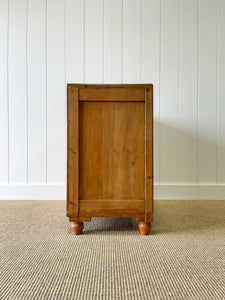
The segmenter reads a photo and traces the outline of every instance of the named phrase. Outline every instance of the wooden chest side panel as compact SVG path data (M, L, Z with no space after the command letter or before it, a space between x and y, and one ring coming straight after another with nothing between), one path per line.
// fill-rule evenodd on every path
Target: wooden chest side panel
M79 178L79 199L145 199L145 115L145 106L144 102L80 102L79 107L80 116L79 121L80 151Z

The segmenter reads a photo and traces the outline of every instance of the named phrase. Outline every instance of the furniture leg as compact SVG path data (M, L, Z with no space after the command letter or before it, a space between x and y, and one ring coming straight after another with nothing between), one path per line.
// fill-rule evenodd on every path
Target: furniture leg
M71 222L71 227L73 234L77 235L81 234L84 227L84 226L83 222Z
M139 228L141 235L149 235L151 228L151 223L141 221L140 223L139 221Z

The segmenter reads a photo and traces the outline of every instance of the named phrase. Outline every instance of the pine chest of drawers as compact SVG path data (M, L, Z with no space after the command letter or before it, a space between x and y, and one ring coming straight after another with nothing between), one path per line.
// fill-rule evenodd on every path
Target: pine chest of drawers
M82 234L83 222L89 222L92 217L138 217L140 234L149 234L153 217L153 88L152 84L106 85L96 85L68 84L67 89L67 215L71 223L71 227L74 234Z

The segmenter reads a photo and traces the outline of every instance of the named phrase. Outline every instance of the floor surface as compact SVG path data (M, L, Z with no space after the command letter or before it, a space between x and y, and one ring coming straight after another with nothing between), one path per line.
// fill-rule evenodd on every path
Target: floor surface
M136 219L119 219L95 218L89 223L85 223L84 233L78 237L72 234L66 214L66 201L0 201L1 222L0 279L0 299L85 299L118 299L122 300L143 299L225 299L225 201L159 201L155 202L155 218L150 236L140 236Z

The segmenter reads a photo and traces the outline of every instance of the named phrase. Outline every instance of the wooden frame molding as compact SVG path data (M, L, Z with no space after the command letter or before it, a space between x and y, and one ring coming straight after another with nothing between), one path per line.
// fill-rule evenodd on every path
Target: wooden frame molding
M78 216L79 208L79 133L79 111L78 92L78 88L75 88L68 86L67 93L68 93L67 106L67 113L68 111L67 118L67 211L74 216Z

